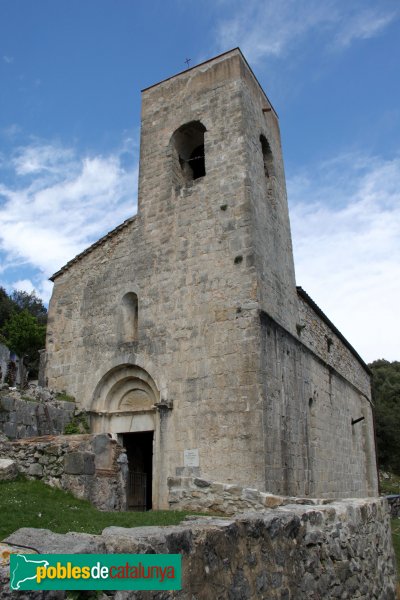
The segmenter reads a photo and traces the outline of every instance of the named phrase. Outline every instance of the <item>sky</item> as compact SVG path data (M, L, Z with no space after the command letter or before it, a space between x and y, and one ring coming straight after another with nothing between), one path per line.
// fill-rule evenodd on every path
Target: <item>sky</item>
M53 284L47 279L80 251L136 212L140 121L140 90L185 69L187 57L192 66L239 45L278 113L281 128L297 280L368 363L376 359L399 360L400 243L400 3L396 0L167 0L0 0L0 287L33 291L48 302Z

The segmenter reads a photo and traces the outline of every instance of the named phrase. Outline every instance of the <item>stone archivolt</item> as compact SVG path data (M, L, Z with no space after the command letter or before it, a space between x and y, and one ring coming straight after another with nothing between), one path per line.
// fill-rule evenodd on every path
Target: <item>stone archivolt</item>
M154 405L158 401L159 393L154 382L148 373L143 369L135 365L125 364L112 369L103 376L95 392L93 403L91 409L92 413L113 413L113 414L139 411L154 410Z

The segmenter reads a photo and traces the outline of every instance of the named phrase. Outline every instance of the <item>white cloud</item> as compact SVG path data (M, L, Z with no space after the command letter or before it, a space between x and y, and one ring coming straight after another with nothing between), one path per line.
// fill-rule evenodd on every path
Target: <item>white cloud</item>
M341 47L348 47L354 40L361 39L368 39L376 36L395 19L397 13L393 12L381 13L376 9L365 10L348 18L336 37L336 43Z
M288 181L297 281L314 299L367 361L382 357L392 360L399 360L399 347L400 327L398 319L398 306L400 295L400 159L384 161L374 157L347 154L335 160L316 166L305 175L292 177Z
M14 282L4 287L10 291L15 290L19 291L21 290L30 293L35 292L36 295L43 300L46 305L50 299L53 287L53 283L46 279L40 279L36 285L29 279L22 279Z
M228 48L240 46L248 60L254 64L267 57L276 57L284 55L297 46L307 34L320 35L324 45L344 48L356 39L366 39L377 35L397 17L399 11L392 8L395 4L390 0L386 0L378 7L372 4L370 8L365 8L365 2L344 3L339 0L310 0L306 2L302 0L249 0L245 3L234 0L225 5L230 8L224 12L230 16L219 20L216 30L216 39L219 50L224 51Z
M44 144L39 141L28 146L22 146L15 151L12 161L15 171L17 175L25 175L37 172L46 171L60 173L65 167L68 160L69 168L73 167L76 158L72 149L59 146L52 144Z
M3 280L5 270L22 261L38 270L37 283L31 283L41 296L47 300L51 287L45 279L102 235L136 212L137 170L133 164L130 171L122 166L120 152L104 156L91 156L79 157L73 149L50 143L40 143L36 141L17 150L9 165L17 176L14 185L0 185L0 249L6 257L3 267ZM29 287L28 279L23 283Z
M272 0L268 2L261 2L257 0L250 0L244 4L236 2L235 8L230 11L234 15L220 22L217 29L217 37L220 48L224 49L239 45L248 59L255 63L265 56L279 56L300 36L305 32L326 19L330 19L328 11L321 10L320 3L310 0L308 8L302 7L300 3L295 0Z
M14 57L5 55L2 56L3 60L6 64L10 64L14 62Z
M10 286L15 290L20 291L24 291L28 293L37 292L37 291L34 285L30 279L23 279L21 280L16 281Z

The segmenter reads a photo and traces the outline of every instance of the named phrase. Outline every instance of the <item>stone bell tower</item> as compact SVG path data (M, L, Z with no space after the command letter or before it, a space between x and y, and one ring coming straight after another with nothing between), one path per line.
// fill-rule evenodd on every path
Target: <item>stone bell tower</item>
M175 353L168 375L169 392L174 402L170 422L174 424L175 456L172 474L202 474L214 479L252 484L265 489L265 408L262 401L264 380L261 353L260 310L264 310L289 331L295 331L296 293L284 173L277 115L239 49L227 53L142 91L142 116L138 214L144 238L152 249L152 272L159 283L153 287L152 297L162 298L166 349ZM189 466L183 459L185 450L195 450L199 462Z
M278 118L272 106L238 48L229 52L162 82L143 91L139 207L144 226L163 228L163 233L169 237L185 219L196 229L195 240L176 239L185 257L184 246L195 244L204 256L205 248L215 268L213 277L219 277L218 264L210 257L214 252L219 261L228 261L223 270L230 271L234 262L232 282L233 288L251 285L251 298L282 324L294 331L295 309L295 282L291 240ZM226 294L232 295L232 289L225 289Z

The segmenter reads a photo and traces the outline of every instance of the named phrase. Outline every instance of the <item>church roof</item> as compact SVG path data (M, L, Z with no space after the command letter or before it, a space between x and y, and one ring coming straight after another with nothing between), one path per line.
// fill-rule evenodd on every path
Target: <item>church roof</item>
M368 366L353 347L320 308L301 286L296 286L297 292L298 294L328 326L332 331L341 341L355 357L369 374L372 375L372 373Z
M66 271L74 264L90 253L95 249L100 246L113 237L135 220L137 215L132 216L134 217L129 218L102 237L73 258L69 261L60 269L49 278L49 280L54 282L55 279Z

